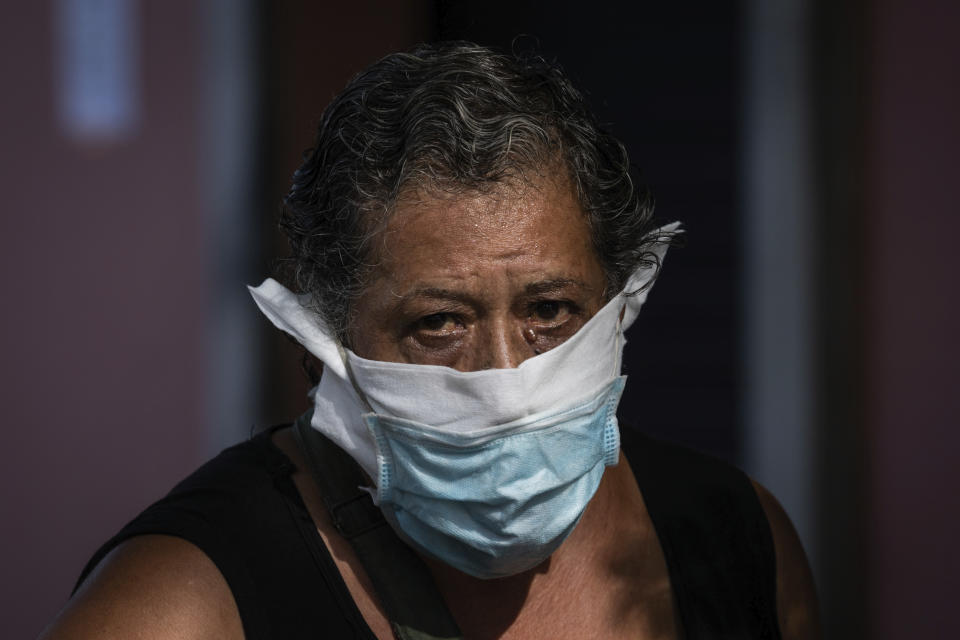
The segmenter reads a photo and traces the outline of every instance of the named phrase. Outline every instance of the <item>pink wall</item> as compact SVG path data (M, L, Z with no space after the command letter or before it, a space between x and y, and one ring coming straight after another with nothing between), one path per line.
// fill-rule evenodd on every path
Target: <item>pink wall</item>
M868 253L867 366L867 427L870 434L870 495L868 596L871 638L960 638L960 623L955 602L960 589L960 369L957 341L960 328L960 210L958 203L960 131L960 5L949 0L879 1L875 5L871 99L873 115L868 128L867 206L866 227Z
M63 136L55 111L52 2L7 2L0 5L0 75L4 88L0 107L3 153L0 157L0 251L5 297L0 328L0 376L4 409L4 461L0 469L3 636L34 637L64 602L81 567L94 549L149 501L156 498L199 462L201 444L204 302L197 167L196 6L195 2L141 2L141 123L138 133L128 141L97 146L73 141Z

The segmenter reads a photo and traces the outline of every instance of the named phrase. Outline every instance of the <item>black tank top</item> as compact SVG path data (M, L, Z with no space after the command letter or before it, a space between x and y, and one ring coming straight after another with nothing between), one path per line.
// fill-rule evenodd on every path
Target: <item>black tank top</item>
M181 537L201 549L219 569L233 593L247 640L327 638L376 640L349 593L292 480L293 464L270 440L275 427L226 450L181 482L165 497L148 508L99 549L82 571L77 587L112 549L129 538L150 533ZM775 558L771 533L762 508L748 478L739 470L713 458L623 429L623 449L633 469L664 552L683 634L687 640L725 638L780 638L775 607Z

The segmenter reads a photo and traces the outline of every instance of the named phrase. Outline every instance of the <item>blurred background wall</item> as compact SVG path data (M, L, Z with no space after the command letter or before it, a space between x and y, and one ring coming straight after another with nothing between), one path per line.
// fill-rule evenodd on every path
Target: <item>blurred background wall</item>
M327 101L361 68L388 52L438 38L465 38L500 47L534 45L560 61L623 141L656 197L660 219L685 221L687 245L671 252L661 279L630 338L626 367L632 381L622 406L623 424L690 444L742 465L777 494L791 513L814 565L828 638L959 637L960 623L950 614L960 571L958 498L958 295L957 208L954 201L960 128L958 5L947 0L792 0L688 3L441 1L393 2L58 0L24 3L0 2L0 129L4 143L0 164L0 257L8 293L0 330L6 461L0 468L0 539L3 558L1 622L6 637L34 636L63 604L82 565L100 543L207 457L264 425L288 420L307 406L299 351L258 317L243 288L269 274L284 245L275 228L279 201Z

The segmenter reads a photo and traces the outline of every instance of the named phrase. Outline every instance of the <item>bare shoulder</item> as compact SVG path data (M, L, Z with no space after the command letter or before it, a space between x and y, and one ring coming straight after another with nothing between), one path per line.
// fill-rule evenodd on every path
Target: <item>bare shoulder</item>
M784 640L804 640L822 638L815 588L810 567L798 535L789 517L777 499L759 483L753 480L753 485L770 524L775 544L777 583L777 607L779 624Z
M244 638L241 621L229 586L211 560L198 548L185 540L170 536L148 535L133 538L123 543L106 556L48 628L40 636L41 640L138 638L162 640L169 639Z

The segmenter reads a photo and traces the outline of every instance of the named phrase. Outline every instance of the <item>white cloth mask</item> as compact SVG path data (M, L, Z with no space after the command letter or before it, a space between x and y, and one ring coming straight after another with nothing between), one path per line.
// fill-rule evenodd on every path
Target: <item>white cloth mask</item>
M306 301L270 278L250 291L257 305L273 324L293 337L325 365L320 383L313 391L314 410L311 424L352 456L373 481L378 477L377 448L363 415L370 412L403 420L428 425L437 430L472 438L495 433L505 425L526 421L534 416L562 411L586 403L619 376L623 343L622 332L633 323L650 290L656 267L639 268L628 280L625 290L616 295L567 341L553 349L524 361L516 368L463 372L442 366L373 361L360 357L340 345L335 335L307 305ZM666 236L679 232L679 223L672 223L653 233ZM661 263L669 245L665 241L652 248Z

